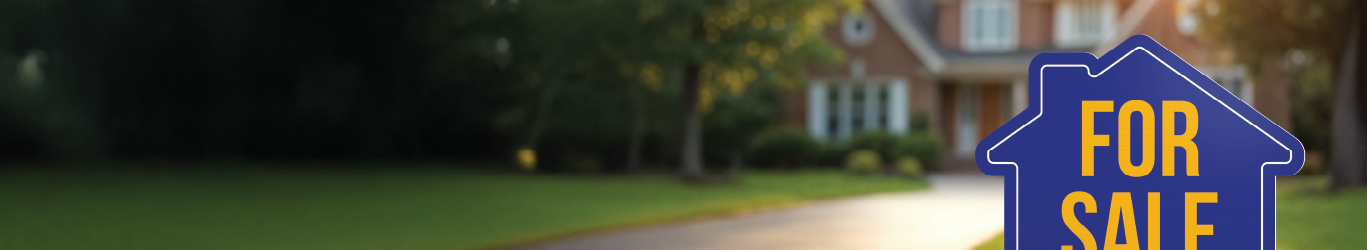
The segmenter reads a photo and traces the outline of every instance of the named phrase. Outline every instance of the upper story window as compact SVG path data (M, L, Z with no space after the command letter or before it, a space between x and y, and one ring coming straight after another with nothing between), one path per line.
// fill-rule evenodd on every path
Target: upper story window
M1114 32L1115 18L1117 10L1114 0L1064 0L1056 3L1055 14L1055 46L1062 48L1069 48L1093 46L1098 44L1111 36Z
M1014 1L1006 0L967 0L962 2L962 28L961 35L964 49L971 52L989 52L1014 50L1016 46L1017 12L1017 6Z

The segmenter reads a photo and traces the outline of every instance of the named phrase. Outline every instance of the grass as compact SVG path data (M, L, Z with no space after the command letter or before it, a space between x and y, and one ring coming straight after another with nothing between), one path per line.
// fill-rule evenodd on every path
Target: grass
M1005 243L1004 234L999 234L990 240L981 244L974 248L974 250L1003 250L1005 247Z
M30 172L0 174L0 249L462 249L495 247L594 230L735 212L839 196L920 189L926 186L923 181L892 177L860 176L834 172L757 173L741 175L739 184L692 186L667 177L581 176L557 176L463 172L444 170L398 171L292 171L242 170L203 172L82 172L78 173Z
M1294 178L1279 179L1278 188L1278 206L1277 215L1278 249L1300 250L1305 249L1362 249L1367 228L1367 189L1358 188L1332 193L1324 191L1327 182L1324 176L1298 176Z
M1326 181L1325 176L1297 176L1278 179L1277 215L1278 249L1289 250L1320 249L1362 249L1364 235L1367 235L1367 189L1360 188L1331 193L1325 191ZM1000 234L993 239L978 246L976 250L1004 249L1004 236Z

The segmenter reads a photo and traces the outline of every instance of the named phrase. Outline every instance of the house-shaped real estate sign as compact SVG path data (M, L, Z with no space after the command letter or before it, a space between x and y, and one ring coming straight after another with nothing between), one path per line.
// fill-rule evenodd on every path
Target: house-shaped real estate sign
M1029 107L981 141L975 151L976 164L984 174L1005 176L1006 249L1275 249L1275 176L1296 174L1302 165L1304 149L1297 139L1146 35L1135 35L1098 59L1090 53L1043 53L1034 58L1030 66Z

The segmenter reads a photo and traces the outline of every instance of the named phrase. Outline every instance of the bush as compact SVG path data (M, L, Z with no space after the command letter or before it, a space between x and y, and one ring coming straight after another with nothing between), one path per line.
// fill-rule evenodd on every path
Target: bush
M896 155L895 149L898 143L898 139L884 130L866 130L857 133L851 136L846 143L846 147L851 150L868 150L876 152L882 156L889 157ZM890 160L890 157L884 160Z
M855 150L850 153L846 159L845 164L845 168L853 172L860 173L879 173L882 167L882 160L880 155L876 152L869 150Z
M846 147L851 150L866 150L873 151L882 156L882 160L886 162L897 162L903 157L913 157L919 161L924 170L933 170L938 169L944 146L938 138L927 131L917 130L902 136L896 136L881 130L868 130L853 135L846 143Z
M924 132L930 130L929 123L930 119L930 115L925 112L919 111L914 113L911 119L911 126L910 131L917 132Z
M820 150L820 144L804 129L789 127L777 127L767 129L759 133L752 141L749 148L751 158L756 164L783 167L794 167L806 164L809 159Z
M900 174L912 177L919 177L923 176L924 172L921 162L917 158L913 157L900 157L896 162L896 168L899 174Z
M840 148L827 147L822 148L811 160L811 164L823 167L834 167L838 168L843 166L845 158L848 156L851 150Z
M938 137L924 131L910 133L900 138L899 138L893 151L892 157L912 157L918 160L926 170L933 170L938 169L944 147Z

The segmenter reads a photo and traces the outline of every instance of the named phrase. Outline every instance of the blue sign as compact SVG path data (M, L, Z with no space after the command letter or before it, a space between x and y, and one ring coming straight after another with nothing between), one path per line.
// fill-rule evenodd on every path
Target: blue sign
M1297 174L1303 162L1303 147L1297 139L1148 36L1136 34L1099 59L1088 53L1043 53L1034 58L1030 66L1029 107L982 140L977 147L975 157L978 168L986 174L1005 176L1006 249L1275 249L1275 176Z

